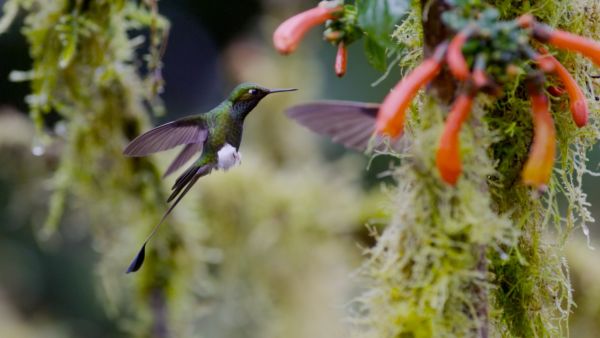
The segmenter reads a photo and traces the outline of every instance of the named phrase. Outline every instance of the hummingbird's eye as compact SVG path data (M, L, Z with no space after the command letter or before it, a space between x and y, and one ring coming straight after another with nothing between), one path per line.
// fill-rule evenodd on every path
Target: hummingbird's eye
M255 89L251 89L247 92L251 95L255 95L259 92Z

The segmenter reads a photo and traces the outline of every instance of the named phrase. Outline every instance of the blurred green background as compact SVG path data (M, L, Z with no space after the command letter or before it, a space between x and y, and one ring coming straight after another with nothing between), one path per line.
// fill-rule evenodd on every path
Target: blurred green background
M271 46L271 32L285 17L314 5L313 1L250 0L238 1L208 1L174 0L160 2L160 11L171 20L172 28L164 60L166 87L163 97L168 113L155 120L154 124L213 108L240 81L251 81L273 87L299 87L297 94L268 98L249 116L242 149L243 165L226 174L217 173L196 185L201 194L183 202L182 214L193 220L202 217L202 230L189 230L203 250L184 254L202 256L212 274L219 276L219 282L204 286L202 280L186 281L198 287L175 291L185 298L172 319L174 336L237 337L341 337L346 335L345 308L362 285L351 275L361 264L361 247L371 244L365 224L384 224L390 195L377 177L389 167L390 159L380 159L366 172L367 157L348 152L288 121L282 113L288 105L323 98L379 102L399 77L397 69L377 87L370 86L382 75L367 65L360 42L350 47L348 74L339 80L333 72L335 48L322 41L318 29L310 33L294 56L279 57ZM46 238L39 231L47 214L47 201L51 193L48 182L60 152L60 145L47 148L42 156L33 156L34 133L24 99L29 91L28 84L8 82L10 70L28 70L31 62L17 24L0 41L0 135L0 337L129 337L135 316L121 312L114 298L123 296L122 285L135 283L136 276L107 276L121 271L96 268L101 260L114 260L113 266L125 268L147 229L126 229L130 235L118 241L123 253L112 254L95 245L88 215L94 213L95 205L82 204L70 199L58 234ZM577 304L571 328L574 337L594 337L600 318L600 254L587 248L581 231L576 231L568 248ZM595 206L600 206L598 179L587 176L589 200ZM164 169L173 154L156 155ZM592 171L598 168L599 152L589 161ZM49 129L57 128L58 117L49 119ZM600 227L591 228L595 246ZM191 213L190 207L201 204L201 213ZM592 208L595 215L600 215L599 207ZM106 221L119 219L107 214Z

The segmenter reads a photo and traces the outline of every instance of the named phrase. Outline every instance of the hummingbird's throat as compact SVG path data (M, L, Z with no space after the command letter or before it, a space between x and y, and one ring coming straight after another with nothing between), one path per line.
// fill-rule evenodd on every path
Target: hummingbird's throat
M226 171L232 167L241 164L241 155L236 149L236 148L227 143L218 151L218 162L217 169Z

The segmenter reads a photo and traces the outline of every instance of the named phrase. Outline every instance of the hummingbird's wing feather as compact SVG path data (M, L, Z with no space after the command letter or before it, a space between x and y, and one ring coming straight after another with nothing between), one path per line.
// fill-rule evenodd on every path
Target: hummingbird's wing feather
M319 101L311 103L298 105L290 108L286 112L288 116L307 128L317 133L330 137L333 142L341 144L348 148L364 152L367 148L375 129L375 121L379 106L378 104L347 101Z
M128 156L137 157L146 156L156 152L164 151L183 144L202 144L208 136L208 132L202 120L197 118L193 119L185 118L161 125L139 136L129 143L124 150L124 154Z
M163 176L163 178L168 176L177 170L182 166L188 162L191 158L193 156L199 152L202 151L203 145L202 143L191 143L193 144L188 144L184 146L184 147L170 165Z
M199 178L208 174L214 169L215 165L216 164L211 163L199 166L194 165L178 178L173 188L173 193L168 197L168 202L175 200L167 210L157 225L153 229L148 237L147 237L138 253L131 262L126 272L130 273L138 271L141 267L145 258L145 249L147 244L167 217L191 188Z

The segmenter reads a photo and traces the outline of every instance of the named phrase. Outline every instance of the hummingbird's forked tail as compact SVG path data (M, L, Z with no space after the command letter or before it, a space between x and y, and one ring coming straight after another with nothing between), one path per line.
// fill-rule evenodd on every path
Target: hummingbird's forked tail
M215 165L213 164L207 164L202 166L193 166L178 178L172 189L173 191L166 202L171 202L174 198L175 200L165 213L157 225L153 229L144 242L138 253L132 261L127 269L126 273L130 273L138 271L141 267L145 258L145 248L147 244L167 217L187 193L199 178L208 174L214 169Z

